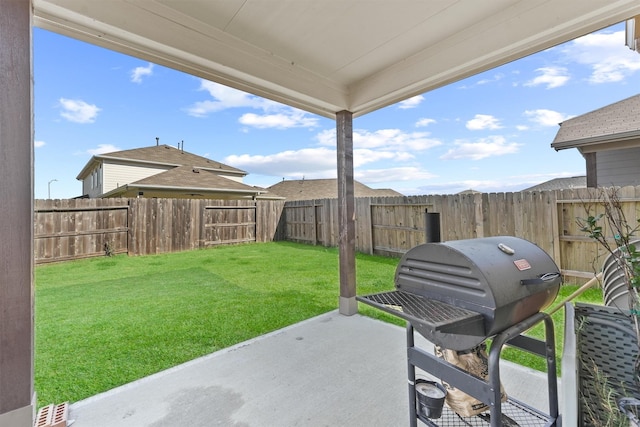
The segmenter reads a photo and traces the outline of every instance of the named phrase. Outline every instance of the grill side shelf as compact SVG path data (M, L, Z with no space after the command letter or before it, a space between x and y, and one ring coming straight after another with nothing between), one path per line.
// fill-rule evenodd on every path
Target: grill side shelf
M444 333L455 333L469 323L482 324L483 316L479 313L465 309L415 294L399 290L355 297L357 300L396 316L400 317L414 324L426 326L432 330Z

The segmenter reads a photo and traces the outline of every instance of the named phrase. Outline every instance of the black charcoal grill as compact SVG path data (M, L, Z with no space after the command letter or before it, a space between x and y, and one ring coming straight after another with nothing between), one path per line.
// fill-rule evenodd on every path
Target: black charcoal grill
M561 281L561 275L557 266L547 253L529 241L511 236L493 237L424 244L414 247L403 256L396 270L394 291L358 297L359 301L363 302L409 321L418 332L434 344L453 350L466 350L474 347L488 338L533 315L551 303L557 295Z
M488 425L495 427L510 425L544 427L556 427L558 418L558 406L554 332L553 323L549 315L540 311L556 298L561 282L561 274L553 260L535 244L519 238L508 236L493 237L425 244L414 247L403 256L396 270L394 291L356 297L360 301L407 320L407 344L410 426L417 427L418 418L429 426ZM545 358L547 365L547 377L549 397L549 413L545 414L509 397L503 405L499 365L501 351L505 343ZM482 401L491 410L473 417L462 418L445 406L441 419L432 420L422 413L416 391L416 368L441 379L450 385ZM416 346L414 342L414 329L433 343L446 349L464 351L478 346L488 338L493 337L488 359L487 379L475 376ZM522 333L540 322L544 322L545 342L522 334ZM508 419L512 424L502 423Z

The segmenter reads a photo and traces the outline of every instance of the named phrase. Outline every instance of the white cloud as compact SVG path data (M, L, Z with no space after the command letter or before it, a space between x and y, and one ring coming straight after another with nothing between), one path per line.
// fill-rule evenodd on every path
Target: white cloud
M233 108L247 108L261 111L265 114L245 113L239 119L239 124L260 129L271 128L281 129L298 128L312 128L317 126L319 119L303 111L269 100L262 98L219 84L205 80L200 80L200 90L208 92L213 99L196 102L185 110L190 115L196 117L205 117L212 113Z
M135 83L141 83L143 78L144 77L152 75L153 71L153 65L154 64L150 63L145 67L137 67L131 71L131 81Z
M34 148L38 148L42 147L47 144L43 141L39 140L34 140Z
M121 151L122 150L118 147L111 144L99 144L97 148L95 148L87 150L87 152L91 155L96 155L113 152L117 151Z
M354 148L383 148L395 151L422 151L443 144L439 140L428 138L429 133L425 132L410 132L408 133L398 129L382 129L374 132L359 130L354 133Z
M486 78L479 80L474 84L478 85L483 85L491 83L496 82L503 79L504 78L504 74L500 73L496 73L498 74L494 74L491 78Z
M478 80L471 84L458 86L459 89L471 89L477 86L481 86L497 82L503 79L504 79L505 75L502 73L497 73L488 77L480 78L482 79Z
M568 70L563 67L544 67L536 69L536 71L541 74L523 85L533 87L541 85L546 85L546 89L560 87L567 83L570 78Z
M374 149L381 148L392 151L423 151L442 144L439 140L427 137L431 134L427 132L405 132L399 129L383 129L372 132L365 130L353 130L353 139L354 149ZM336 147L336 132L334 128L320 132L317 136L320 145Z
M244 125L259 128L275 128L279 129L298 128L300 127L307 128L317 127L318 123L318 119L310 116L298 110L292 110L281 113L260 115L253 113L246 113L240 117L239 122Z
M64 110L59 114L64 118L72 122L81 123L91 123L95 122L98 112L102 110L95 105L87 103L81 100L74 100L63 98L59 98L59 106Z
M552 110L544 109L539 109L535 110L527 110L523 113L530 121L542 126L556 126L573 116L563 114Z
M466 124L467 129L472 130L477 130L492 129L490 130L500 129L501 127L499 119L495 118L494 116L481 114L476 114L474 119L469 120Z
M429 183L413 189L407 189L399 190L404 194L414 195L431 194L454 194L469 190L479 191L484 193L499 192L518 192L524 189L537 184L539 182L534 182L521 177L510 176L503 179L472 180L450 181L443 183Z
M471 189L485 193L498 192L518 192L524 189L541 183L554 178L584 175L584 172L560 172L558 173L536 174L508 176L500 179L492 179L480 180L474 179L455 181L450 180L433 182L426 182L425 184L412 187L404 187L400 185L394 185L394 189L406 195L445 194L454 194Z
M308 148L297 150L289 150L274 154L268 155L251 155L247 154L226 156L224 163L247 171L253 174L260 174L276 176L285 176L289 177L300 176L316 176L329 173L335 176L336 164L336 151L325 147L320 147L316 148Z
M220 84L205 80L201 80L199 90L208 92L213 99L197 102L186 109L187 113L192 116L199 117L206 117L208 114L232 108L251 108L266 111L278 110L284 107L282 104L255 96Z
M434 119L426 118L422 118L417 121L415 125L417 127L426 127L430 125L430 124L434 124L438 122Z
M337 161L337 150L326 147L316 147L297 150L290 150L268 155L253 155L247 154L227 156L224 162L235 167L246 170L251 174L257 174L277 176L317 178L335 176ZM415 158L411 153L388 150L354 149L353 157L354 168L379 161L394 162L405 162Z
M320 145L327 146L336 146L336 129L326 129L317 134L316 137ZM358 131L357 130L353 130L354 134Z
M247 171L252 174L260 174L273 176L318 178L335 176L337 158L335 129L321 131L316 137L321 147L290 150L268 155L252 155L248 154L228 156L223 162ZM406 162L415 159L414 153L442 144L438 141L426 138L427 133L405 133L397 129L385 129L374 132L360 130L354 132L354 139L353 162L355 168L380 161L385 162Z
M400 161L405 162L414 158L413 154L406 152L402 152L386 150L355 149L354 149L353 158L355 168L359 167L369 163L380 161Z
M625 35L624 31L609 32L593 33L579 38L567 44L561 52L564 58L589 67L591 71L588 81L594 84L613 82L621 81L640 70L640 56L625 46Z
M478 142L460 141L454 142L455 147L447 151L441 158L449 160L454 159L464 159L479 160L490 157L516 153L522 144L516 143L508 143L504 137L500 136L491 136L489 137L480 139Z
M416 95L418 96L415 96L405 100L398 103L398 108L403 109L410 109L418 107L422 102L425 98L421 95Z
M361 170L355 171L355 178L359 181L364 183L387 182L412 181L426 179L432 179L437 176L433 174L417 167L412 167L402 167L379 169Z

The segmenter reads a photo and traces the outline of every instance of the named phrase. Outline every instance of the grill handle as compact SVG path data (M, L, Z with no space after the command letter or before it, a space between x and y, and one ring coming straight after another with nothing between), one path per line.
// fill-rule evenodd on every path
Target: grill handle
M537 278L531 279L524 279L520 281L521 285L537 285L557 279L561 274L558 272L553 272L551 273L546 273Z

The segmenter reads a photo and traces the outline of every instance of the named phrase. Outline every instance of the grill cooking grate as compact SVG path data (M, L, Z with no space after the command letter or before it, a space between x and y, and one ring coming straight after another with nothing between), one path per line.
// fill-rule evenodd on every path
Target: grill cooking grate
M358 300L394 315L398 316L414 324L426 326L436 331L455 333L470 324L482 324L483 318L481 314L412 293L397 290L370 295L357 297Z
M502 426L534 427L541 427L553 425L552 420L547 416L513 399L509 399L502 404L502 413L503 415ZM461 417L454 412L445 405L441 418L433 420L420 417L428 426L451 427L467 426L480 427L486 427L490 425L489 413L488 412L472 417ZM514 421L517 424L510 424L505 420L505 416Z

